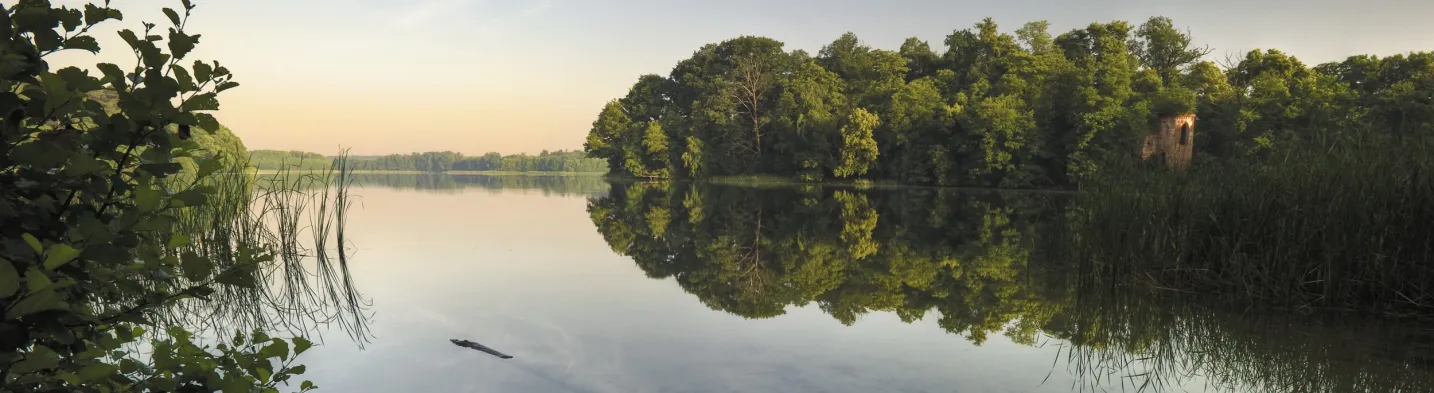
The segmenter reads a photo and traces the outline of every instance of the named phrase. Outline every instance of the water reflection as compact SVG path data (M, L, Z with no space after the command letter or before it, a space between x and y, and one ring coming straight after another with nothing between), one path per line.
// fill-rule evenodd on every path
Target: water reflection
M1109 279L1082 274L1079 263L1065 259L1064 239L1075 230L1061 220L1071 198L1051 194L978 192L938 189L863 191L811 187L767 189L693 185L639 184L615 186L608 196L591 199L588 208L592 221L614 252L630 257L650 279L671 279L711 309L754 319L774 318L811 303L841 324L851 325L868 313L893 313L906 323L933 317L941 328L979 346L997 334L1023 346L1052 345L1060 348L1054 371L1070 373L1072 390L1182 391L1191 389L1213 391L1360 392L1426 391L1433 388L1434 334L1430 329L1332 317L1279 317L1217 308L1117 285Z
M601 176L585 174L577 175L554 175L536 174L514 175L471 175L372 173L357 173L352 175L359 186L420 190L427 192L459 191L473 189L491 192L509 192L532 191L547 195L579 195L598 196L606 193L609 187Z
M1119 287L1109 280L1082 274L1062 250L1073 232L1064 218L1073 201L1061 195L924 189L862 190L808 187L772 188L648 184L594 185L585 180L483 180L483 187L435 176L394 175L388 183L365 179L346 235L356 247L349 263L355 283L373 303L372 344L362 350L338 341L304 354L309 376L326 391L623 392L963 392L1182 391L1333 392L1431 391L1434 337L1427 328L1336 317L1278 316L1173 299L1156 290ZM470 339L514 357L507 360L452 344L451 338Z

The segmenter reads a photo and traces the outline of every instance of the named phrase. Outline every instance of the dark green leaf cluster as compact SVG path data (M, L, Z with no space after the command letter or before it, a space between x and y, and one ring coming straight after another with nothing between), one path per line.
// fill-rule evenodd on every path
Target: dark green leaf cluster
M242 143L202 139L223 129L209 112L219 109L218 93L238 85L223 65L186 59L201 38L185 29L193 5L183 0L181 10L164 9L171 25L164 35L148 22L142 31L121 30L119 34L135 55L135 65L98 64L99 76L73 66L52 71L44 57L68 48L99 52L98 43L86 33L97 24L124 16L118 10L89 3L81 9L51 6L46 0L25 0L0 12L0 163L0 391L273 391L304 369L293 364L287 341L267 338L260 332L238 338L232 346L204 347L192 341L188 332L160 320L161 310L188 299L202 301L227 288L254 288L257 266L273 258L263 245L240 245L232 255L213 255L193 246L190 236L175 231L176 224L213 201L216 191L211 182L235 158L224 153L243 152ZM154 338L148 360L123 348L145 337ZM295 353L308 342L294 339Z

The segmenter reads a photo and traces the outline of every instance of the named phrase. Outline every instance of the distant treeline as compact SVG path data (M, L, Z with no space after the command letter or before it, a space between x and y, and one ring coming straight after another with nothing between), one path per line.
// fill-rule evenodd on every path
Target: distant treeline
M606 159L615 174L657 178L771 174L810 180L858 178L890 179L913 184L1013 187L1073 187L1096 174L1130 166L1162 115L1196 113L1195 164L1262 157L1286 149L1315 149L1350 138L1434 135L1434 52L1379 57L1362 55L1312 67L1279 50L1257 50L1216 63L1203 60L1212 50L1192 44L1193 38L1166 18L1157 16L1138 26L1122 21L1094 24L1055 35L1042 20L1003 32L991 18L952 33L936 45L911 37L894 50L872 48L849 32L814 53L784 49L783 42L763 37L745 36L703 46L673 67L668 75L642 75L624 97L610 101L598 114L585 143L588 155Z
M550 152L545 150L537 155L522 154L505 156L495 152L488 153L481 156L466 156L452 151L385 155L381 156L349 156L349 162L353 171L415 171L424 172L471 171L554 172L582 172L599 173L607 171L606 162L600 159L586 158L583 152L561 150ZM255 150L250 152L250 163L261 170L296 169L327 169L333 159L317 153L295 151Z

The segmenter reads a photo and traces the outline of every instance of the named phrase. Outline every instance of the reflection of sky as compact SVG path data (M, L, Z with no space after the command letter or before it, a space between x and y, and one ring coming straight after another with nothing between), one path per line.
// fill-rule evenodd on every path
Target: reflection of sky
M591 223L584 198L484 192L428 193L422 191L364 188L346 236L357 246L352 269L362 293L374 301L373 343L361 352L340 333L304 356L309 378L326 391L349 392L812 392L819 391L886 392L1069 392L1072 379L1061 364L1042 386L1058 353L1054 341L1044 348L1021 347L997 335L978 347L937 327L934 316L910 325L889 313L870 314L848 328L812 305L773 319L751 320L706 308L671 280L650 280L628 258L614 255ZM449 344L448 338L470 339L516 357L507 361Z

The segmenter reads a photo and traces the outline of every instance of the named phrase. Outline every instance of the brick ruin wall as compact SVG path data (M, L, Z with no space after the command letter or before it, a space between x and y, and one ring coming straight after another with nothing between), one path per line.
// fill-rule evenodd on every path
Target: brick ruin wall
M1140 156L1142 160L1148 162L1155 160L1171 170L1182 170L1188 167L1193 156L1193 150L1195 134L1195 122L1196 116L1191 113L1181 115L1162 117L1159 122L1159 130L1145 137Z

